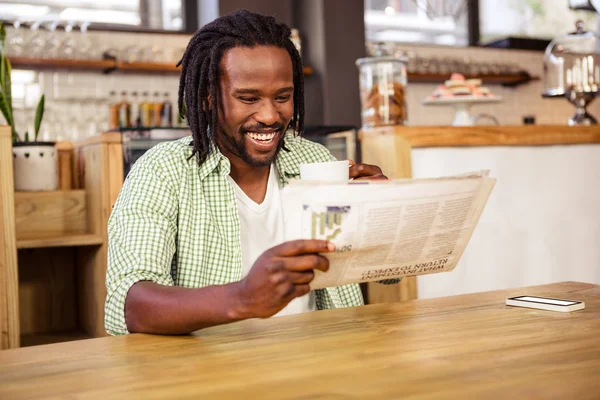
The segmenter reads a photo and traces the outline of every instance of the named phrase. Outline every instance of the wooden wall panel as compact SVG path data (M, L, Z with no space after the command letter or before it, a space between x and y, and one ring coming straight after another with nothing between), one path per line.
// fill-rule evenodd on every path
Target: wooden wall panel
M593 126L540 125L525 125L521 126L482 126L462 127L438 126L394 127L397 133L409 142L412 148L423 147L453 147L476 146L540 146L578 144L600 143L600 129L597 125Z
M121 190L124 181L123 148L121 143L112 143L108 145L108 150L109 184L109 203L111 212Z
M360 132L362 159L363 163L378 165L389 179L412 178L411 151L411 145L397 132L401 131L393 127ZM367 297L366 302L370 304L411 300L417 298L417 292L416 277L404 277L398 285L383 285L375 282L367 284Z
M16 234L17 240L23 239L56 237L68 234L87 233L86 206L85 190L70 190L68 191L22 192L15 192Z
M75 264L75 248L47 248L43 249L27 249L19 250L19 302L21 334L71 331L77 329L76 309Z
M15 232L14 193L13 160L12 151L12 140L10 127L0 127L0 349L20 347L18 299L18 265Z
M55 146L58 152L59 174L59 190L68 190L72 189L73 185L73 146L71 142L57 142Z
M76 270L79 304L79 322L84 331L95 337L105 336L104 321L104 304L106 296L106 289L105 284L107 257L107 223L111 208L109 201L109 181L110 174L109 151L109 145L105 143L98 143L78 148L78 172L80 176L79 183L85 188L88 216L87 222L89 231L102 237L103 245L92 248L79 248L77 254L77 272Z

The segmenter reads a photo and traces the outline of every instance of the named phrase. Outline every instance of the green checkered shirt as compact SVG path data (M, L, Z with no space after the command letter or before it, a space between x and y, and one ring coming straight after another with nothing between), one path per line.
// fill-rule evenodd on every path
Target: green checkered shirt
M174 285L191 288L197 288L240 281L242 272L240 225L234 189L226 178L230 171L230 161L215 148L202 165L198 166L197 160L191 157L191 136L177 141L162 143L149 150L135 164L127 177L111 215L108 226L109 243L107 275L106 279L107 295L105 306L105 329L112 335L127 334L124 311L126 295L131 286L138 281L150 281L163 285ZM299 164L333 160L333 156L322 146L302 138L286 135L285 140L289 152L280 151L275 163L283 186L299 175ZM358 284L315 290L317 309L339 308L362 305L363 300Z

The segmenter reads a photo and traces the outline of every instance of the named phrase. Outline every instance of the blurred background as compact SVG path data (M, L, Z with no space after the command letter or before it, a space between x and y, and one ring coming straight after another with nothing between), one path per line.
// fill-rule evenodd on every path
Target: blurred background
M45 95L45 109L38 140L56 142L54 169L42 167L29 175L21 174L35 159L25 142L13 147L17 212L16 239L19 261L19 300L21 335L34 335L22 343L39 343L39 335L67 330L80 337L103 335L106 256L106 222L123 182L134 161L156 143L190 134L177 109L180 58L195 30L218 17L243 8L275 17L292 28L291 39L300 52L304 66L306 138L323 143L337 159L365 160L382 166L389 177L434 177L489 169L498 182L467 248L454 272L406 278L397 286L370 285L367 298L369 302L435 297L565 281L600 282L599 212L600 190L593 184L600 165L598 126L592 118L600 116L600 102L594 101L600 88L599 0L32 0L1 0L0 17L6 30L5 47L1 49L12 64L12 94L16 132L33 132L39 96ZM73 230L65 231L61 218L48 222L44 206L60 204L61 193L84 204L72 219ZM55 178L50 189L21 189L35 180L47 183L40 170ZM370 146L358 136L381 126L387 130ZM71 217L71 207L58 210Z
M461 73L498 76L493 91L506 100L500 104L477 106L481 114L492 115L499 124L522 124L525 118L533 118L539 123L563 123L573 111L568 103L542 99L543 51L553 37L572 31L576 20L584 20L587 31L597 31L597 15L587 2L571 0L356 0L327 2L312 0L108 0L100 2L89 0L0 1L0 16L7 29L6 51L13 64L15 119L20 131L31 130L35 105L41 93L46 95L47 112L40 136L45 140L75 140L124 125L156 125L185 126L178 118L175 104L178 81L177 64L191 35L198 27L220 15L242 8L269 14L292 27L306 67L307 126L360 125L360 115L357 58L375 55L384 45L386 53L407 58L408 73L425 75L410 84L411 89L407 91L408 125L444 125L452 120L453 109L439 109L433 116L421 102L442 80L438 74ZM533 79L528 85L509 85L520 72ZM168 116L162 116L165 103ZM119 114L123 104L128 106Z

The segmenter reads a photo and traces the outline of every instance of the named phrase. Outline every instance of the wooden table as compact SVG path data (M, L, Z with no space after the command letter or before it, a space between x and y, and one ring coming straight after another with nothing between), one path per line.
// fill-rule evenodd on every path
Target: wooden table
M600 394L600 285L566 282L533 287L391 304L381 304L263 320L253 320L205 330L195 336L169 337L142 335L96 339L11 350L0 351L0 398L4 400L19 398L90 398L95 399L132 398L155 399L188 398L332 399L341 398L560 398L571 399L598 398ZM532 294L586 301L586 310L564 313L507 307L503 304L507 296Z

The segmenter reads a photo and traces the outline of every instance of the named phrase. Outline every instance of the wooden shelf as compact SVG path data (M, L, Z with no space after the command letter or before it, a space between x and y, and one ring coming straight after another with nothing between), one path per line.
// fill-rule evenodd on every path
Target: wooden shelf
M59 247L82 246L91 246L104 244L101 236L93 234L74 234L72 235L57 236L55 237L39 238L23 239L17 240L17 248L20 249L36 248Z
M520 74L500 75L479 75L465 76L466 79L481 79L483 83L488 85L493 84L498 84L506 86L516 86L532 81L541 79L538 77L533 77L525 73ZM408 73L408 81L412 83L437 83L441 84L450 78L450 74L435 74L429 73L425 74L415 73Z
M412 148L447 147L515 146L542 146L592 144L600 144L600 129L596 126L539 125L524 125L520 126L478 126L462 127L440 126L415 126L411 127L399 126L381 127L360 131L361 141L371 136L396 135L403 138Z
M116 61L116 70L128 71L137 72L145 72L168 73L179 73L180 69L174 64L155 63L143 62L137 62L131 63L120 61Z
M65 342L79 340L91 339L93 337L82 331L78 330L73 330L75 331L57 332L37 333L33 334L27 334L21 335L21 347L35 346L56 343Z
M10 60L13 68L44 69L71 69L103 72L120 71L142 73L179 73L180 69L175 64L142 62L132 62L132 63L116 60L81 60L59 59L44 59L20 57L11 57ZM304 67L303 71L305 75L309 75L313 73L312 67Z
M13 68L45 69L67 69L90 70L102 71L110 69L115 66L115 62L111 60L81 60L59 59L44 59L20 57L11 57L10 60Z

